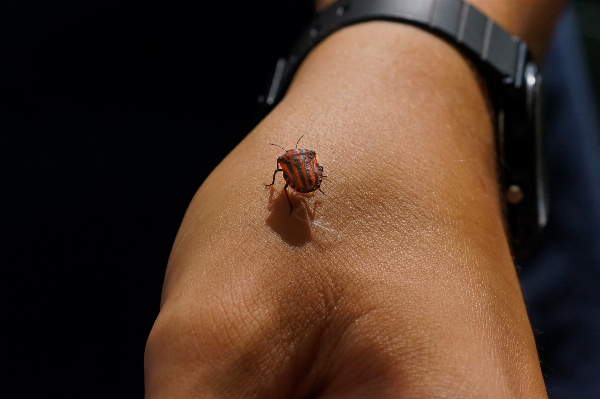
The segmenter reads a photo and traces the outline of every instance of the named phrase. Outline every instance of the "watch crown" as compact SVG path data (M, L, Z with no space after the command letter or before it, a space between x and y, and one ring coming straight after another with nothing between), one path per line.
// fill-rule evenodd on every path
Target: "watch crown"
M509 186L505 193L506 198L509 203L514 205L518 204L522 201L524 197L524 193L522 191L521 187L515 184L514 184L510 186Z

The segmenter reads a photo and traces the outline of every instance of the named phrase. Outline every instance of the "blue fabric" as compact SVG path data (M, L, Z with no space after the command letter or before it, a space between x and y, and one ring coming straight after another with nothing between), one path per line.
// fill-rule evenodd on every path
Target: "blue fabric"
M543 68L547 99L547 123L551 185L550 194L550 218L542 244L536 257L522 268L521 281L531 321L534 329L550 399L577 398L600 398L600 126L596 106L573 5L567 8L558 25Z

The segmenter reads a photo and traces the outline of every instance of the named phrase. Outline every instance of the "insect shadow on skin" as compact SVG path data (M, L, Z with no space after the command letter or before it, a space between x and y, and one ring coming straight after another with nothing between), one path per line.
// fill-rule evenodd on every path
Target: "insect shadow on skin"
M277 158L277 167L273 174L273 178L271 184L266 184L267 187L274 185L276 176L278 172L282 172L285 183L284 190L290 206L290 215L294 209L287 190L288 185L293 190L300 193L310 193L318 190L325 194L320 187L322 180L325 176L323 174L323 167L318 164L315 150L298 149L298 145L303 136L303 134L298 140L294 149L286 150L281 146L276 144L270 143L272 145L281 148L284 152L281 156Z
M266 220L267 226L281 238L286 243L291 246L300 247L312 241L312 223L315 213L315 209L310 210L310 205L308 199L298 196L292 198L295 205L295 210L291 216L289 213L289 204L282 192L277 195L275 187L270 187L269 204L268 208L269 214Z

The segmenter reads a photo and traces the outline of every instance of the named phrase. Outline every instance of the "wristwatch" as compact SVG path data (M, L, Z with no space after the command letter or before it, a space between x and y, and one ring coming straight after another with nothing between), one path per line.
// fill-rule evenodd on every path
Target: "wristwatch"
M542 81L539 68L532 60L526 44L516 36L510 34L473 6L461 0L339 0L317 15L301 36L289 57L279 59L267 94L258 98L268 112L282 99L300 63L315 46L335 31L347 26L373 20L383 20L409 24L423 29L442 38L459 49L476 67L487 84L494 111L497 157L502 190L500 194L504 200L508 234L515 258L520 261L529 254L547 221L548 204L542 120Z

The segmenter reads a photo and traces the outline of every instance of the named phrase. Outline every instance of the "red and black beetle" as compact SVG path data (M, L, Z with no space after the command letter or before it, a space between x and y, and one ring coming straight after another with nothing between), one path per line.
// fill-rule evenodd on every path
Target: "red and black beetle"
M318 190L325 194L320 188L323 176L323 167L318 164L315 150L298 149L298 144L303 135L297 141L295 149L286 150L282 147L276 144L270 143L272 145L279 147L285 151L277 160L277 169L274 171L272 183L265 185L268 187L274 184L277 172L283 172L283 177L286 183L284 189L287 198L290 205L290 214L293 208L287 189L288 186L294 190L301 193L309 193Z

